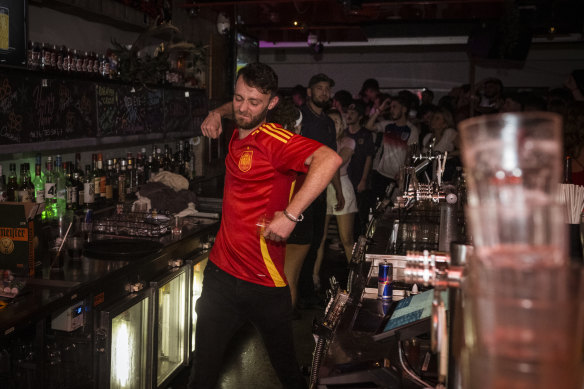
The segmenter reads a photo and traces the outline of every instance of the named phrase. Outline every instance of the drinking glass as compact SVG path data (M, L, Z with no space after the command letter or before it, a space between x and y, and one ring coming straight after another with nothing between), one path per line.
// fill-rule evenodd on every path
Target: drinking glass
M562 173L561 118L553 113L534 112L530 113L479 116L459 123L462 156L468 184L468 200L466 212L475 249L467 267L467 276L463 284L465 327L464 387L481 389L508 388L546 388L555 387L581 389L583 372L583 337L584 325L582 304L584 300L582 267L571 267L567 250L566 228L562 209L558 201L558 191Z

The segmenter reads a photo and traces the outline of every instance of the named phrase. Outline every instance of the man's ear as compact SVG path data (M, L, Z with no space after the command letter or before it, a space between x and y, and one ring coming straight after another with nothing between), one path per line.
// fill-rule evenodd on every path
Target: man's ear
M279 97L277 96L273 96L275 97L272 97L268 105L268 110L270 110L274 108L277 104L279 101Z

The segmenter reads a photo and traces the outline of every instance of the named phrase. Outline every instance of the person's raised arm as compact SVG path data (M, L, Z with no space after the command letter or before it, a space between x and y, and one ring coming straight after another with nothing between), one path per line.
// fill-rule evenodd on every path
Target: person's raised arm
M201 128L203 135L212 138L218 138L222 131L221 118L228 118L233 119L233 102L228 102L217 108L211 110L201 125Z
M264 232L264 237L277 241L286 240L293 230L296 224L293 220L299 218L302 213L325 189L341 165L342 161L341 157L334 151L326 146L320 146L304 163L309 166L306 178L302 186L288 205L284 212L275 212L273 219Z

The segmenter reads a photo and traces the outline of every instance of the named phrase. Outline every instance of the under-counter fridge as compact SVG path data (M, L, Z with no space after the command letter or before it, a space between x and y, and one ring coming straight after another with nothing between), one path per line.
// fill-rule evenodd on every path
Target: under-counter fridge
M96 319L95 332L95 348L98 355L95 359L95 373L97 388L102 389L148 389L152 387L152 380L151 367L153 363L153 341L154 313L152 308L153 288L147 288L140 291L126 296L116 302L99 309L95 314Z
M187 265L173 269L159 279L149 284L154 291L155 321L154 347L153 382L154 387L164 387L184 365L188 364L190 348L190 332L189 313L191 304L190 281L191 268Z

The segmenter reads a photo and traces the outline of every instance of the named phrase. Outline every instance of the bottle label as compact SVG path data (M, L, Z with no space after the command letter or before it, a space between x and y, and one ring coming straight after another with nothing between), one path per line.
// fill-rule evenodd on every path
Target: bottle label
M56 197L56 187L55 183L45 183L45 199L52 199Z
M78 188L74 186L69 186L71 187L67 187L67 196L66 203L69 204L77 204L78 202Z
M84 183L84 203L93 203L95 194L94 191L94 184L95 183L92 182L88 183Z
M93 179L94 191L94 195L97 197L101 196L100 195L100 177L96 177Z
M8 201L7 200L7 195L6 191L0 190L0 202Z
M107 197L106 190L106 178L105 176L101 176L99 182L100 190L99 188L100 194L100 196L104 198Z
M23 202L32 202L32 197L30 192L28 192L30 191L26 189L24 190L17 191L18 195L18 201Z
M35 194L36 203L44 203L45 201L45 194L44 190L37 190L36 189Z

